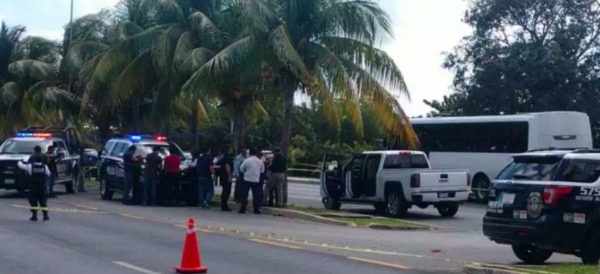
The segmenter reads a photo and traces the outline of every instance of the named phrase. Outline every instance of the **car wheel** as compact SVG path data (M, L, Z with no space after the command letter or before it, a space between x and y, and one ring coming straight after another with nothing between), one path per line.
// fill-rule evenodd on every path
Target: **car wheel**
M392 217L404 217L408 211L408 207L405 205L404 200L400 191L394 191L388 195L386 199L386 214Z
M114 192L113 191L109 189L107 184L106 179L102 179L100 185L100 194L102 199L105 200L111 200Z
M536 247L529 245L520 244L516 245L512 245L513 252L518 258L527 264L540 264L544 263L548 259L549 259L553 252L551 251L543 250Z
M457 203L444 203L446 204L441 204L437 206L437 209L439 213L442 217L454 217L457 212L459 208L459 204Z
M483 203L487 203L489 198L489 192L491 184L489 180L486 177L482 176L478 176L476 180L476 181L473 182L473 191L477 202Z
M386 212L387 204L388 203L382 202L378 202L374 204L374 206L376 213L384 213Z
M582 262L587 265L598 265L600 258L600 234L597 232L592 232L590 236L586 242L585 242L580 255Z
M324 207L329 210L340 210L341 206L341 202L338 200L334 198L329 197L325 197L322 202L323 202Z
M67 193L74 193L75 191L75 187L74 187L76 183L75 181L76 179L74 176L70 181L66 182L65 183L65 188Z

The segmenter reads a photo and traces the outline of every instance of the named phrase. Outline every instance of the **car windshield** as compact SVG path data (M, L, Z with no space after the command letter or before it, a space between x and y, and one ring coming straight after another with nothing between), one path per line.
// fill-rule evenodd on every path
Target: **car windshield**
M183 153L177 146L165 144L145 144L137 148L136 155L137 156L145 157L152 152L155 147L157 147L160 149L159 154L163 158L169 155L171 149L175 149L177 152L176 154L183 158Z
M560 158L556 157L516 157L513 162L506 167L500 174L497 179L504 180L550 180L552 177L554 169L555 170Z
M577 182L584 183L589 183L596 182L600 176L600 161L595 160L583 159L565 159L560 163L555 179L557 181Z
M42 153L45 153L46 149L47 149L48 141L35 139L30 140L7 139L0 147L0 154L32 154L35 146L40 146L42 149Z

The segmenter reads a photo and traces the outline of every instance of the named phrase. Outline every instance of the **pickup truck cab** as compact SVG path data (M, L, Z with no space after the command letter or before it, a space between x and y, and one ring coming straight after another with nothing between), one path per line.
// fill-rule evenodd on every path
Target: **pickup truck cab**
M513 163L509 164L494 182L490 194L487 212L483 220L483 234L497 243L511 245L515 255L524 262L530 264L539 264L544 262L555 252L575 255L580 257L583 263L597 265L600 257L600 150L577 150L572 152L564 151L540 152L515 155Z
M384 212L393 217L401 217L405 215L408 209L414 205L423 208L434 205L442 216L447 217L453 216L457 213L460 203L468 199L470 188L470 177L467 170L432 170L425 153L418 151L372 151L359 154L352 157L345 165L337 166L329 162L328 156L325 157L321 174L321 195L324 206L328 209L338 210L343 203L373 204L377 211Z

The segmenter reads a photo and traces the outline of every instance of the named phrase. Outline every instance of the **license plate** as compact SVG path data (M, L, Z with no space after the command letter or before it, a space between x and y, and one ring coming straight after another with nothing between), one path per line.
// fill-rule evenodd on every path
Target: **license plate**
M445 192L441 192L443 193L438 193L438 198L449 198L450 194Z
M515 197L516 195L513 193L502 193L501 200L503 205L507 205L512 204L514 203Z
M15 179L4 179L4 184L13 184L15 183Z

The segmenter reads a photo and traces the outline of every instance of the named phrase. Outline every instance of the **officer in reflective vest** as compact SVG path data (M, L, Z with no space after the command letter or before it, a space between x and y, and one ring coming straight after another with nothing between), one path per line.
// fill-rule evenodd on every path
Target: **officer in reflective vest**
M37 146L34 149L34 154L32 155L27 163L22 162L18 162L19 168L25 171L29 176L30 182L29 197L28 197L31 208L32 215L30 219L32 221L37 221L37 215L38 207L42 209L44 222L49 220L47 208L46 181L46 177L51 175L51 174L47 166L41 153L41 147Z

